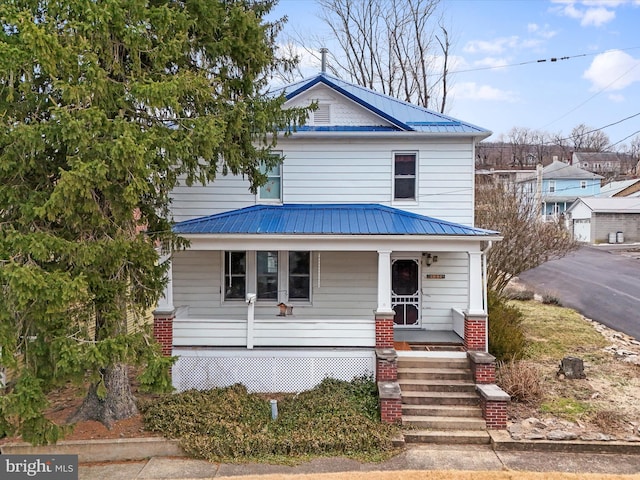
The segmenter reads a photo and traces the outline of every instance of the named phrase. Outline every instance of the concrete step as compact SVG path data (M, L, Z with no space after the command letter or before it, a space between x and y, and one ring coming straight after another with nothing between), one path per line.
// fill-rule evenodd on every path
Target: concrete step
M422 429L439 430L453 430L464 431L468 430L479 431L486 431L486 424L485 420L481 418L465 417L430 416L407 416L403 415L402 420L403 425L415 427Z
M398 379L431 379L454 380L472 380L472 376L471 371L467 369L449 368L401 368L399 367L397 371Z
M407 430L403 432L405 441L407 443L453 444L490 444L490 435L485 431L476 431L422 430Z
M430 391L453 392L475 392L475 385L473 382L465 380L419 379L407 379L403 378L398 380L398 382L402 391Z
M402 416L432 416L455 417L469 417L482 418L482 409L478 406L456 405L423 405L415 404L411 405L405 404L402 407Z
M398 368L470 368L469 360L466 358L452 358L408 357L398 357Z
M428 392L402 391L401 396L403 404L412 405L467 405L474 406L479 404L479 396L474 392Z

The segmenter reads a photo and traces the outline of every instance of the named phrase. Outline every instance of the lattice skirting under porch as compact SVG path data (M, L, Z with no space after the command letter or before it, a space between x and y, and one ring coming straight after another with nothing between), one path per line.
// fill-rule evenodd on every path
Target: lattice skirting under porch
M179 391L228 386L237 383L243 383L250 392L299 392L312 388L328 377L349 381L356 376L375 374L375 352L371 349L315 349L285 350L257 349L253 350L237 349L181 348L172 350L174 355L179 357L172 370L173 385Z

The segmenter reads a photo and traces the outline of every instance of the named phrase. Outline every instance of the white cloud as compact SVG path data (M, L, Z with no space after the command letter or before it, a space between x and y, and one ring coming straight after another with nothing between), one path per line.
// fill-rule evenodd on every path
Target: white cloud
M594 26L598 27L613 20L616 16L615 11L609 10L603 7L597 8L590 8L585 11L581 21L581 26Z
M640 82L640 59L636 59L624 52L617 50L613 50L597 55L592 62L588 69L584 73L582 77L592 82L592 90L602 90L604 89L612 91L621 90L635 82Z
M507 90L503 90L487 85L479 85L474 82L456 82L449 92L456 100L463 99L498 101L513 103L518 102L518 97L515 92Z
M528 33L533 34L537 36L545 39L549 39L554 37L558 32L551 30L548 24L541 26L535 23L531 23L527 25L527 29Z
M483 67L493 68L504 67L510 63L507 58L486 57L474 62L474 66Z
M487 40L474 40L469 42L464 46L463 50L468 53L472 53L499 54L509 50L527 48L534 48L540 45L542 42L537 39L527 39L523 40L517 36L512 36L508 37L501 37L486 41Z
M554 0L554 3L559 4L560 7L551 9L562 15L580 21L581 27L594 26L599 27L614 20L616 16L615 8L629 2L626 0L584 0L580 2L573 0Z

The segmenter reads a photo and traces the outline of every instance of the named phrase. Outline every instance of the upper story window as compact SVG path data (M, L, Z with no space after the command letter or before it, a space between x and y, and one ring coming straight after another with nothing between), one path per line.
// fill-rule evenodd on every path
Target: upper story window
M260 171L268 176L267 183L259 188L259 200L276 201L281 201L282 197L282 163L280 163L270 169L263 165L262 164ZM274 155L281 157L281 153L275 153Z
M586 189L587 185L587 181L586 180L582 180L580 183L580 188L582 189Z
M550 180L548 186L549 184L549 191L550 193L554 193L556 190L556 185L555 180Z
M417 200L417 195L416 191L417 189L417 153L396 153L394 156L394 200Z

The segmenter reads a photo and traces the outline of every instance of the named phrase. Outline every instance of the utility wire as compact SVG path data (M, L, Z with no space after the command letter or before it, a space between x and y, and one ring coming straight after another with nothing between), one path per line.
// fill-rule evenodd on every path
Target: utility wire
M481 67L459 70L452 70L448 71L449 74L466 73L479 71L521 66L532 64L551 63L582 57L587 57L615 51L627 51L640 49L640 45L635 47L619 48L606 50L598 52L577 54L568 56L554 57L532 60L510 64ZM432 73L427 76L435 76L442 75L439 73Z
M571 140L575 138L579 138L586 135L600 131L612 126L619 124L636 117L640 116L640 112L629 116L614 122L608 124L579 134L557 139L541 142L533 145L556 145L560 142L567 140ZM480 144L484 148L505 148L505 145L500 145L489 143L485 144ZM614 144L615 145L625 140L630 137L626 137L626 138ZM507 141L506 145L510 145ZM635 134L631 134L631 136Z

